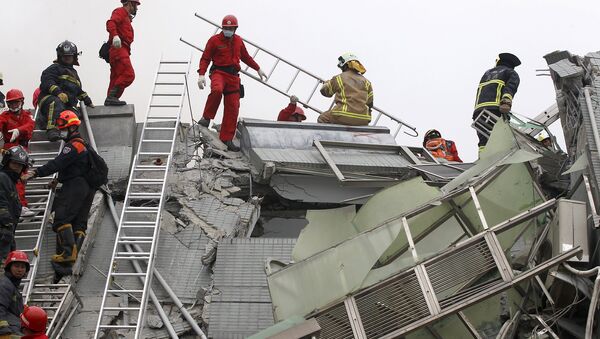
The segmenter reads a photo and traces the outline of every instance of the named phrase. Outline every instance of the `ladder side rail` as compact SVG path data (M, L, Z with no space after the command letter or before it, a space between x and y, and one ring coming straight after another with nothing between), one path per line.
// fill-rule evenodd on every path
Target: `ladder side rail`
M99 338L100 331L102 324L102 320L106 304L107 295L111 285L111 277L113 273L115 258L119 250L119 242L118 240L123 229L122 228L123 222L125 218L125 213L130 198L129 197L135 170L138 159L138 155L136 154L134 157L131 168L126 191L126 195L124 200L124 204L122 208L120 219L114 242L113 250L110 263L105 286L99 312L97 324L95 331L94 338ZM144 122L139 144L138 145L137 153L142 152L141 151L142 141L144 137L144 130L146 129L147 117ZM153 94L155 91L161 65L159 61L155 75L153 87ZM150 113L153 96L150 95L146 117Z
M181 112L182 112L185 100L185 85L182 89L182 94L180 99L179 108L176 115L175 126L174 132L172 136L170 150L167 159L165 171L162 184L161 193L159 198L158 211L153 232L152 241L149 253L150 253L146 269L146 278L144 282L140 308L135 336L136 339L140 337L144 324L144 315L151 285L153 268L154 268L154 261L156 254L156 248L158 245L158 240L160 233L160 228L161 214L165 201L164 197L166 189L168 177L169 169L171 165L177 136L177 132L180 122ZM191 65L191 59L188 63L188 68L185 75L183 75L185 84L185 79L189 73ZM145 133L142 130L142 135Z

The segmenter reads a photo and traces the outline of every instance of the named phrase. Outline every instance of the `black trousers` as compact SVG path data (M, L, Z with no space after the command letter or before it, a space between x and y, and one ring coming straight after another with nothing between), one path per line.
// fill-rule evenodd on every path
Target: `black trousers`
M56 233L57 228L66 224L71 224L74 232L87 230L87 222L89 213L96 190L90 187L85 178L80 176L71 179L63 183L62 188L58 191L53 204L55 214L53 228Z
M0 227L0 260L4 261L10 252L16 250L16 244L14 236L15 234L15 229L12 227Z

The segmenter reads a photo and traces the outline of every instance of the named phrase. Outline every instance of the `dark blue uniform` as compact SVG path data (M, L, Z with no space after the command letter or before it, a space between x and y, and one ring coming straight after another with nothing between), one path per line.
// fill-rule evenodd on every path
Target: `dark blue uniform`
M16 250L16 245L14 239L15 230L21 213L21 206L16 188L16 184L19 177L18 173L3 168L0 172L0 259L4 260L10 251Z

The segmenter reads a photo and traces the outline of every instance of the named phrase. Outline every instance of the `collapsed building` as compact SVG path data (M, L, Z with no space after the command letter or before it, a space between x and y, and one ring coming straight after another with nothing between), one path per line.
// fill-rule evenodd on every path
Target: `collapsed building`
M134 123L134 107L84 109L87 137L110 165L110 188L98 193L88 225L89 232L71 276L55 282L49 261L55 236L49 228L53 191L45 187L47 179L28 182L27 196L38 215L18 226L16 243L32 257L32 269L23 287L26 302L46 308L50 314L49 336L53 338L481 338L591 338L600 333L596 313L600 284L597 247L600 167L598 122L600 54L591 53L582 58L561 50L545 55L556 90L557 104L531 120L496 121L492 131L475 122L475 128L491 137L476 163L448 163L434 158L424 148L396 144L399 130L413 127L379 109L373 125L362 127L240 119L237 138L242 153L229 152L212 129L179 123L186 104L189 61L161 61L145 123ZM533 137L559 119L565 132L566 150L542 145ZM31 144L32 155L39 167L59 151L59 144L47 142L38 130ZM382 116L396 125L395 132L377 122Z

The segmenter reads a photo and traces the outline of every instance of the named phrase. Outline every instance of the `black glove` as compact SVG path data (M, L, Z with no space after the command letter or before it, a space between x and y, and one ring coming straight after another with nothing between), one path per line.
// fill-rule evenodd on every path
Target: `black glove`
M54 128L46 131L46 135L49 141L54 142L60 140L60 133L58 129Z
M93 108L94 106L90 97L88 96L84 98L83 101L86 106L91 107Z

